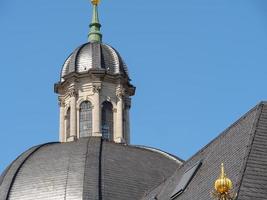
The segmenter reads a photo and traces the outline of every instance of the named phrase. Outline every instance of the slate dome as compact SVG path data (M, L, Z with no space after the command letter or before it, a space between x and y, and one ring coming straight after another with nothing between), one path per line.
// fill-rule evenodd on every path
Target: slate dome
M25 152L16 159L4 172L0 178L0 199L19 200L48 200L55 199L59 200L68 199L74 200L83 199L107 199L112 200L139 199L144 196L146 191L158 185L172 175L177 168L181 166L182 162L181 160L173 156L155 149L126 145L105 141L99 137L87 137L74 142L64 143L50 143L34 147Z
M89 42L82 45L75 50L66 60L63 65L61 73L61 81L64 81L64 77L74 72L79 73L87 73L92 69L97 70L97 69L106 71L106 73L113 75L121 75L127 77L129 76L127 67L120 55L114 48L109 45L97 42Z

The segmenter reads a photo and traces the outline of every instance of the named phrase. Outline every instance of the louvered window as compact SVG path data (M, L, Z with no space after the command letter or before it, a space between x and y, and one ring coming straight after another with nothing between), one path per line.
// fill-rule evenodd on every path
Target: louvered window
M79 125L79 129L80 137L87 137L92 136L92 106L90 102L89 101L85 101L81 103L79 113L79 121L80 121Z
M113 138L113 107L111 103L106 101L102 104L102 137L107 140L112 140Z
M175 198L183 192L186 188L190 182L193 178L197 171L201 165L201 164L200 160L199 162L195 163L193 166L186 170L180 179L180 180L178 184L174 190L171 196L171 199L173 199Z

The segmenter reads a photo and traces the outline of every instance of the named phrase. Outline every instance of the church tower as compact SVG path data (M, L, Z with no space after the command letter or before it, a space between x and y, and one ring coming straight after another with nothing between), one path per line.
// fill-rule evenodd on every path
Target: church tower
M89 41L75 49L63 64L59 82L55 84L54 90L58 95L60 110L60 142L55 142L38 145L31 148L23 153L13 162L7 168L0 177L0 200L115 200L135 199L141 200L147 192L156 187L173 174L182 164L181 160L167 153L150 147L130 145L129 112L131 105L131 97L135 92L135 87L131 84L127 68L118 52L112 47L102 42L102 37L98 15L98 8L99 0L91 0L93 7L93 16L88 37Z
M106 44L102 43L101 25L99 21L98 10L99 0L91 0L93 7L93 14L88 37L88 42L79 47L68 57L63 65L59 82L55 84L55 91L58 95L60 110L60 142L69 142L80 138L92 136L99 136L106 140L118 143L130 144L130 133L129 112L131 105L131 97L135 92L135 87L131 84L128 72L127 67L120 55L114 48Z

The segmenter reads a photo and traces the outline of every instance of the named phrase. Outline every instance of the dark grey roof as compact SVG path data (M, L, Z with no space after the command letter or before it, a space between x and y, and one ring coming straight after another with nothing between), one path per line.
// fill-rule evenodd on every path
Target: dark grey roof
M237 200L267 200L267 102L262 102L231 126L205 147L187 161L166 181L148 193L143 199L146 200L156 199L161 200L170 200L175 189L186 171L200 161L202 164L187 186L184 191L177 195L176 200L212 200L211 193L215 181L218 177L220 172L220 165L222 162L225 164L227 176L233 181L235 191L238 195Z
M98 43L89 43L84 44L77 48L67 59L64 64L62 68L61 75L61 81L64 81L64 77L74 72L79 73L85 73L92 69L100 69L104 70L109 74L120 74L128 77L128 70L126 65L118 52L112 47L106 44Z
M177 168L182 164L180 160L157 150L143 148L120 144L104 141L98 137L82 138L78 141L67 143L53 143L41 145L30 149L17 158L3 174L0 180L0 200L37 200L84 199L92 200L103 199L113 200L140 199L145 193L158 185L172 175Z

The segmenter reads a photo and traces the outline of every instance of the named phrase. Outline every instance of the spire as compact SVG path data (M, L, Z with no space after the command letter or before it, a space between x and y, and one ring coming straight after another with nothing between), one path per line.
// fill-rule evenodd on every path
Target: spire
M90 27L90 31L88 37L89 42L102 42L102 35L100 31L101 25L99 21L98 12L98 5L100 2L100 0L91 0L91 2L93 6L93 12L92 21L89 27Z

